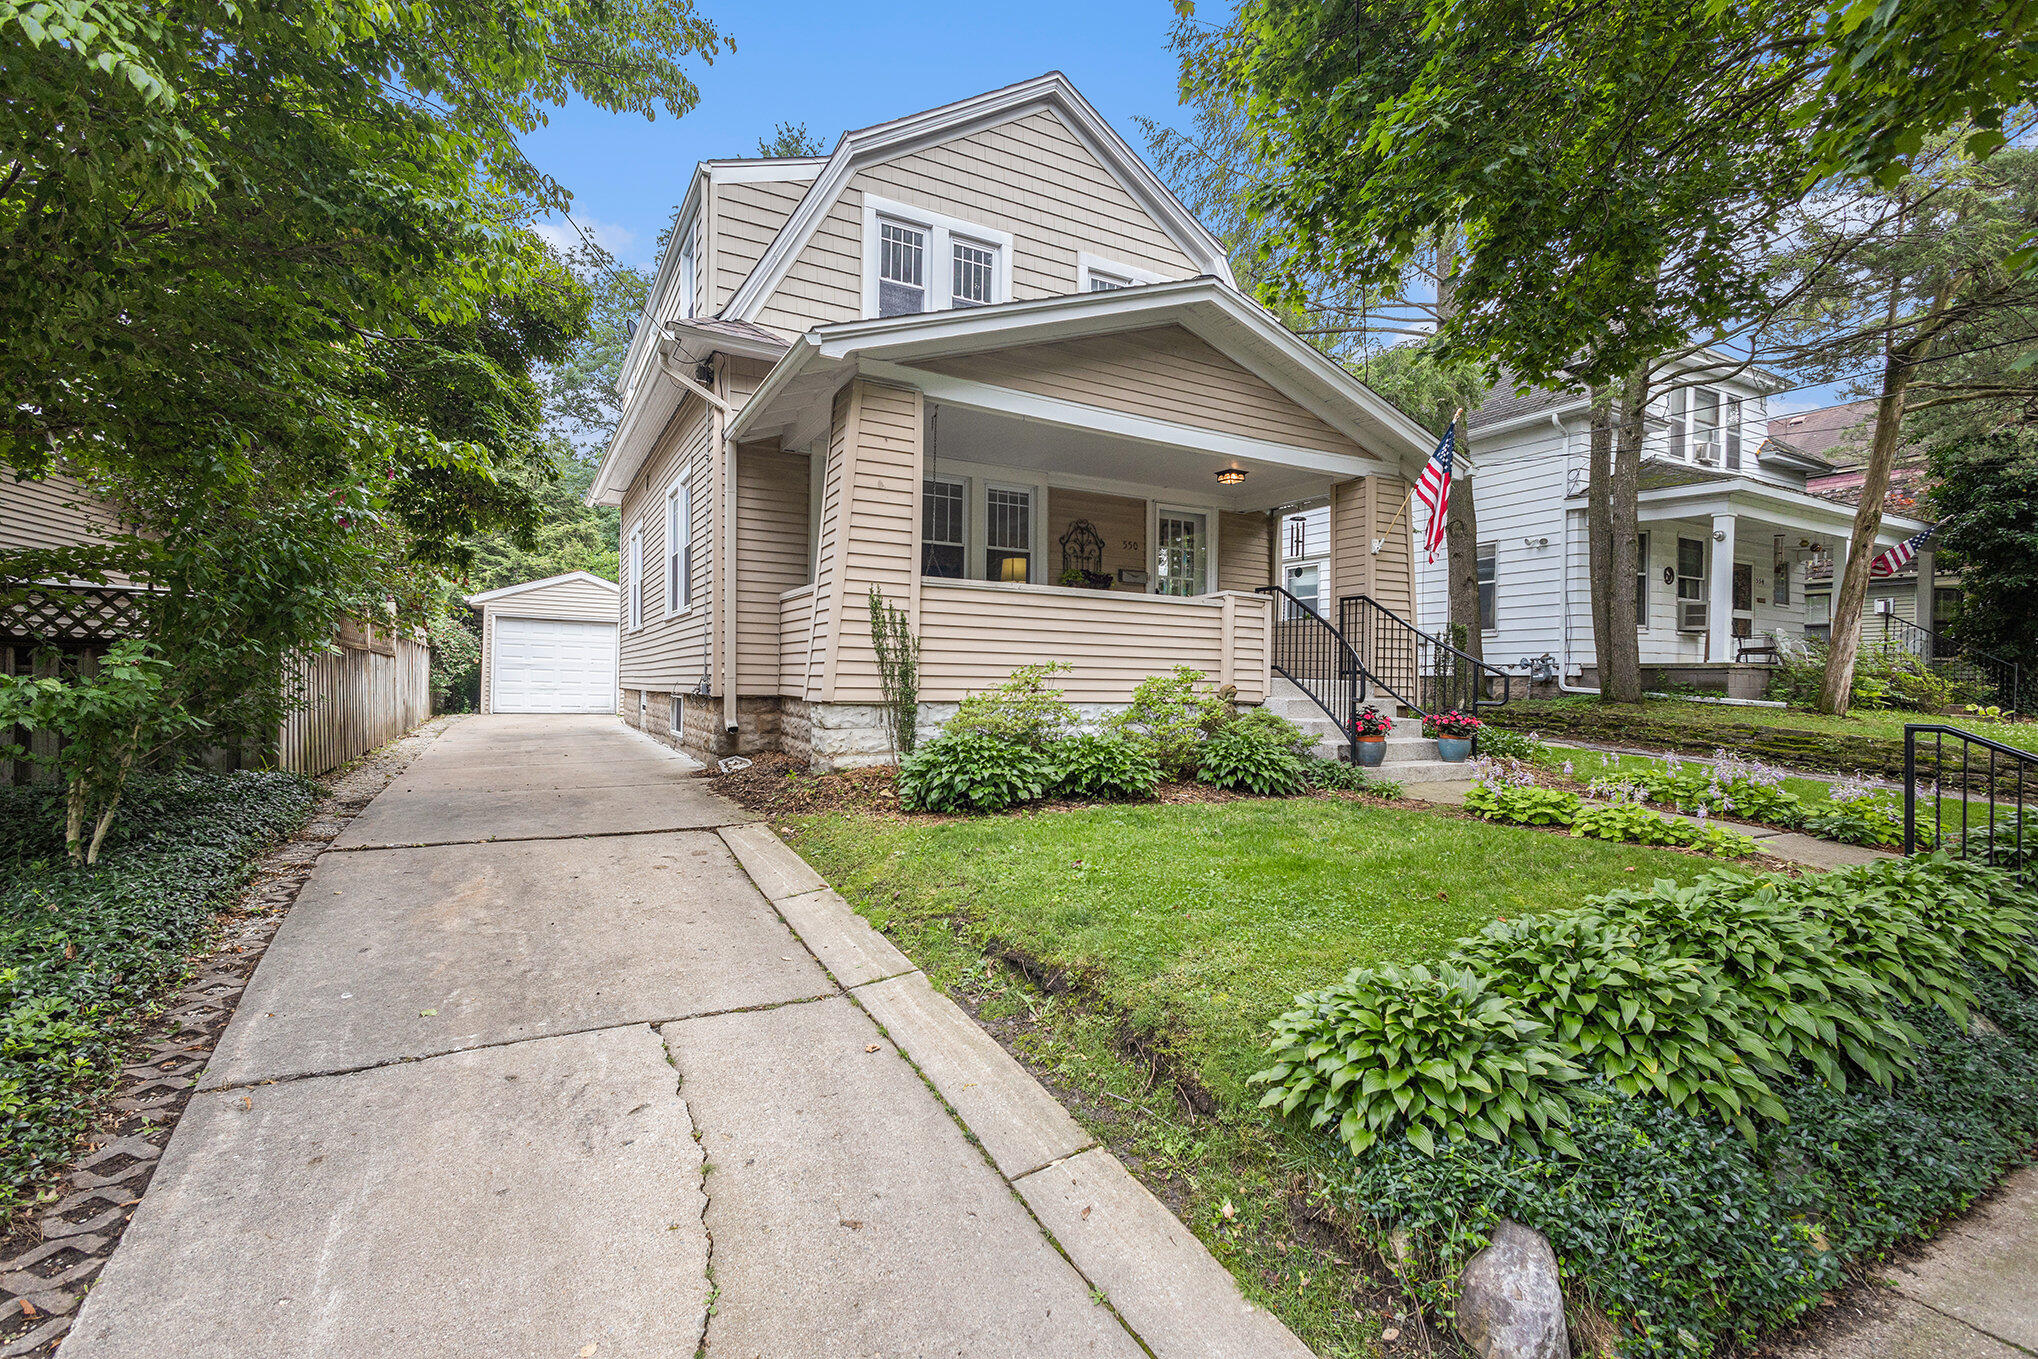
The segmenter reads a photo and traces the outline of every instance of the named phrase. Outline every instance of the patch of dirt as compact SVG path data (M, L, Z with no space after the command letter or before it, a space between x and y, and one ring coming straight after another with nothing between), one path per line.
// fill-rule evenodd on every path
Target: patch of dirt
M41 1209L0 1225L0 1356L50 1355L68 1331L86 1292L119 1242L220 1034L229 1024L243 989L322 851L445 727L450 719L439 719L317 780L325 792L301 828L262 857L236 903L218 915L210 941L190 961L191 981L152 1004L119 1081L99 1111L74 1163L48 1187Z

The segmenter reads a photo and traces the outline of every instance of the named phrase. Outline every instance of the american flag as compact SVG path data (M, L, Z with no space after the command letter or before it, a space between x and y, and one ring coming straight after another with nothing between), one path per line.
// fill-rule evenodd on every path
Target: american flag
M1918 552L1937 531L1937 525L1879 553L1870 563L1869 572L1872 577L1883 577L1891 575L1911 562Z
M1431 511L1425 538L1427 561L1433 562L1438 548L1444 541L1455 449L1455 418L1423 468L1414 490L1415 497Z

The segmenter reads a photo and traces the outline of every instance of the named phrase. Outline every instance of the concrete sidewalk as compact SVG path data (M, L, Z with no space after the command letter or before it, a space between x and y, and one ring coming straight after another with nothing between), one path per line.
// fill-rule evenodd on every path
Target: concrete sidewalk
M61 1350L66 1359L531 1356L934 1356L1309 1356L1277 1320L1244 1302L1228 1272L990 1038L770 834L690 778L691 763L608 718L491 717L458 722L361 814L318 865L253 978L131 1224Z

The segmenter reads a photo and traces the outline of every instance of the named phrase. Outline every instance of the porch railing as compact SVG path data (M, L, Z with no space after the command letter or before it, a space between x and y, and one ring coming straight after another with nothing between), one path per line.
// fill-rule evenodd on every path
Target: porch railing
M1375 686L1424 716L1454 710L1473 714L1508 702L1513 676L1420 629L1368 596L1359 595L1340 599L1340 632L1357 653L1358 661Z
M1969 646L1955 639L1890 614L1880 614L1881 635L1877 642L1883 649L1913 654L1944 679L1993 691L1999 705L2009 712L2024 711L2020 665Z
M2026 803L2038 790L2038 755L1943 724L1906 724L1905 733L1904 850L1907 855L1941 849L1963 858L1978 858L2026 877L2038 863L2038 826L2026 831Z
M1367 696L1368 675L1353 648L1341 632L1313 608L1280 586L1259 586L1255 592L1273 597L1275 617L1271 642L1271 668L1301 689L1335 722L1344 736L1348 755L1352 750L1354 725L1360 705Z

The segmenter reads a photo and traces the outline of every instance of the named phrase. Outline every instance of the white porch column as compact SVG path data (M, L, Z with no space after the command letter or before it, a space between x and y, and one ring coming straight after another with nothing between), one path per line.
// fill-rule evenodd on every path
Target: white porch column
M1708 583L1708 640L1707 659L1713 662L1731 662L1734 658L1734 641L1732 635L1736 516L1729 513L1712 515L1713 538Z
M1920 639L1924 660L1932 660L1932 632L1935 628L1934 610L1935 576L1934 551L1928 547L1918 551L1915 558L1917 571L1915 590L1914 621L1917 626L1928 634Z
M1828 597L1828 643L1835 637L1832 626L1836 619L1841 583L1846 571L1851 547L1851 531L1843 530L1835 534L1831 546L1831 588Z

